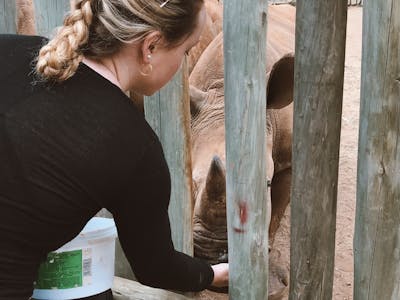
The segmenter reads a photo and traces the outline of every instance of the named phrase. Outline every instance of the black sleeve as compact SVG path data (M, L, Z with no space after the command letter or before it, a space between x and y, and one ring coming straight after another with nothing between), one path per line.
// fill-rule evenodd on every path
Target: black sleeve
M125 197L113 205L112 210L116 223L121 244L136 276L141 283L154 287L184 291L201 291L211 284L214 274L210 265L206 262L174 250L171 238L170 226L168 214L168 208L170 193L170 180L168 168L159 142L154 144L146 150L143 157L135 171L136 175Z

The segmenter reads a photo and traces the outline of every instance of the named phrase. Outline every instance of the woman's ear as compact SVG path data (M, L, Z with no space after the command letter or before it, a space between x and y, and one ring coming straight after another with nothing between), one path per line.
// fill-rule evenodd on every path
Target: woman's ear
M158 31L153 31L146 36L142 42L141 47L141 58L143 62L143 63L148 64L151 62L151 57L158 47L160 47L162 36L160 32Z

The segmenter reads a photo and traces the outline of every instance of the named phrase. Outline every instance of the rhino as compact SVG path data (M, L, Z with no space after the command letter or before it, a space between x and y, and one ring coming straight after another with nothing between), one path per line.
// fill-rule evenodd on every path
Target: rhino
M203 31L200 37L199 41L190 51L188 57L188 71L190 75L195 65L203 52L207 47L212 40L222 31L222 22L223 8L222 3L216 0L205 0L204 3L207 14L206 21Z
M225 154L224 93L223 37L221 32L209 45L198 60L189 78L191 102L191 138L194 211L193 223L194 229L194 255L213 264L228 261L227 242ZM286 263L280 261L279 249L273 249L273 242L282 217L290 199L293 109L294 63L295 8L289 5L269 6L268 19L267 58L266 78L267 77L266 144L267 176L266 181L271 184L268 190L271 210L269 230L270 263L269 299L280 299L287 293L288 285L288 270L282 267Z
M16 12L16 33L26 35L36 35L35 14L34 5L33 0L15 0Z

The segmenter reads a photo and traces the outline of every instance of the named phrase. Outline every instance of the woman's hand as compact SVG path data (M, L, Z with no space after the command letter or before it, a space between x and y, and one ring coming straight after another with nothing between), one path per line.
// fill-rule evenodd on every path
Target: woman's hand
M225 287L229 285L229 264L227 263L222 263L214 265L213 264L212 268L214 272L214 278L211 284L212 286L217 287Z

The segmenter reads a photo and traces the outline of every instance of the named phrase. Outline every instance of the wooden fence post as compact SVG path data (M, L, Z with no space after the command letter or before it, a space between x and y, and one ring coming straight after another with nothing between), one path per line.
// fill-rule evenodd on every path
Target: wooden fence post
M164 153L171 173L171 197L169 209L173 242L176 249L193 256L193 235L192 216L193 212L192 193L192 176L190 148L190 111L187 63L185 61L181 69L175 76L170 83L154 95L145 99L144 103L146 119L158 136L163 146Z
M224 52L225 74L225 112L226 146L227 190L228 245L230 268L230 276L229 291L230 299L240 299L253 300L268 299L268 216L268 207L266 173L266 45L267 23L267 1L257 0L232 0L224 2Z
M337 189L340 132L343 91L344 62L347 10L347 0L316 1L312 0L298 0L297 5L295 77L293 152L293 169L291 211L291 259L290 282L290 299L324 300L332 298L335 239Z
M396 0L365 0L363 23L363 45L359 141L356 220L354 244L355 272L354 277L354 300L390 299L395 300L400 299L400 2Z
M57 0L53 1L45 0L34 0L35 8L36 20L36 24L37 34L43 36L50 37L56 27L61 26L63 22L64 17L66 13L70 11L70 0Z
M16 16L15 1L5 0L0 0L0 33L15 34L16 32Z

